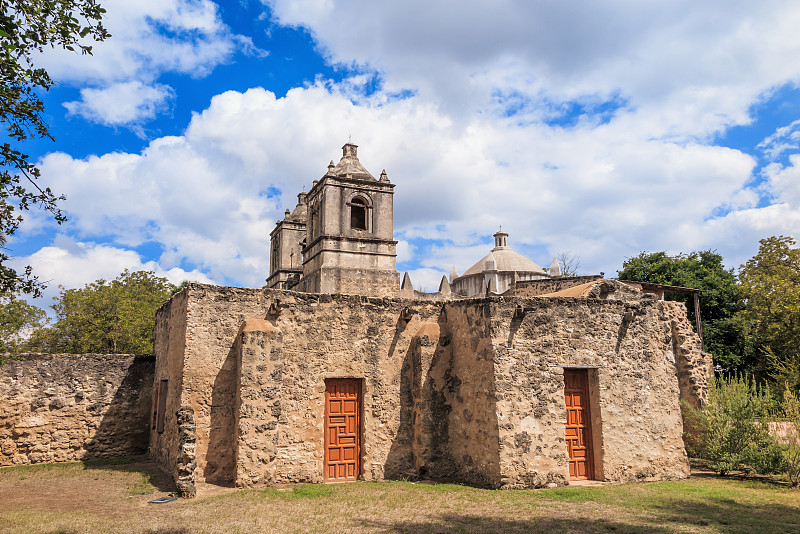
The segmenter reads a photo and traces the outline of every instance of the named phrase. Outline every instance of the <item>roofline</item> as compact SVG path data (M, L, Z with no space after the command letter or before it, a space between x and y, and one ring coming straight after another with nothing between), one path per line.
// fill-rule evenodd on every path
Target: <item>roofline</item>
M658 290L666 292L689 293L701 293L702 290L694 288L689 288L680 286L676 286L659 284L629 280L617 280L628 285L637 284L643 289L654 290Z

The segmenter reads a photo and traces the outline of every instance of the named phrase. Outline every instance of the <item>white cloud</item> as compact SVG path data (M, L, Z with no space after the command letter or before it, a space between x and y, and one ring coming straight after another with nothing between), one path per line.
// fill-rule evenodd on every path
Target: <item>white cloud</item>
M397 264L401 264L412 260L414 256L415 247L407 241L403 240L399 240L397 243L396 248L397 257L396 258Z
M91 121L110 126L131 124L154 118L158 112L166 108L169 100L174 97L174 91L168 86L161 84L148 85L138 81L117 82L103 88L85 88L80 90L81 100L63 103L70 115L77 115Z
M89 85L81 90L81 100L64 104L70 113L101 124L134 126L155 116L166 108L166 101L173 97L173 91L169 86L154 82L162 73L171 72L198 78L206 76L218 65L230 61L236 51L262 57L268 53L257 48L250 37L233 34L220 18L218 5L209 0L109 0L103 4L107 11L103 24L112 36L101 43L86 42L93 46L92 55L82 55L59 49L48 49L36 60L54 79L78 86Z
M94 44L91 56L75 54L60 50L47 51L40 61L54 80L88 82L96 84L138 79L151 79L160 72L169 71L189 74L198 77L205 75L215 66L228 60L236 49L248 47L247 39L233 35L220 19L217 4L208 0L110 0L102 4L107 11L103 24L112 36L104 42Z
M796 153L789 156L789 164L785 166L777 164L772 164L765 169L765 173L767 180L765 187L772 195L775 202L780 203L784 203L791 206L800 206L800 154Z
M786 126L778 128L773 134L765 138L758 146L770 160L774 160L787 151L797 152L800 148L800 119L799 119Z
M585 272L613 272L625 258L644 250L686 251L708 247L739 252L742 220L761 219L759 237L778 232L800 234L800 222L792 216L800 202L788 170L775 169L771 192L785 204L780 218L757 206L758 197L747 187L755 162L751 157L733 149L645 138L629 120L619 119L603 125L587 124L568 129L516 124L489 116L474 116L466 126L457 124L443 111L419 98L356 105L336 87L319 84L289 91L283 99L261 88L215 96L209 108L194 116L184 135L157 139L139 154L112 153L79 160L58 152L42 160L43 182L68 196L64 205L72 218L64 229L80 241L113 239L117 246L135 247L147 242L160 242L164 251L157 261L162 270L190 265L221 283L261 286L268 273L268 236L275 220L296 203L295 195L324 174L329 159L339 160L338 149L352 132L362 163L376 176L384 167L395 184L395 232L401 242L399 259L424 270L415 273L426 286L456 265L460 272L483 256L498 225L511 233L511 246L545 266L558 249L580 254ZM714 218L717 210L728 215Z
M60 291L59 286L68 289L79 288L98 279L112 280L126 269L130 271L152 271L158 276L165 278L170 282L177 285L184 281L192 281L206 283L214 283L208 276L198 270L186 271L178 267L164 269L155 261L143 261L139 254L134 251L114 246L78 241L59 235L50 246L46 246L29 256L13 258L11 264L18 269L30 264L40 280L49 285L44 292L42 301L31 301L39 307L47 306Z
M756 3L748 2L671 0L637 3L613 1L591 3L506 1L490 4L467 0L429 3L418 0L375 2L361 1L263 0L283 24L307 27L317 40L321 49L335 62L368 66L382 73L387 90L412 89L460 118L479 110L500 113L505 107L495 99L496 94L515 95L515 102L528 102L517 113L526 120L537 120L549 113L551 104L584 99L606 100L618 95L627 101L628 109L636 111L636 128L650 137L667 137L677 139L704 138L730 125L749 122L748 108L757 97L776 86L800 79L800 43L795 36L800 19L800 7L791 0L770 0Z

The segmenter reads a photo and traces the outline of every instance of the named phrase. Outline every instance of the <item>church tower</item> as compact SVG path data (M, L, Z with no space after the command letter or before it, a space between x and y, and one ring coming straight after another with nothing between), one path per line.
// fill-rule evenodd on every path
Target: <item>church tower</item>
M303 269L302 262L302 243L306 235L306 220L307 216L306 199L307 193L299 193L297 206L291 211L287 209L283 220L277 221L275 228L270 234L270 273L267 279L267 287L275 289L293 289L299 282L302 276Z
M377 180L360 163L357 156L357 145L348 142L343 147L343 156L337 165L331 162L325 175L314 183L306 198L307 219L303 255L303 275L298 290L316 293L345 293L380 296L389 295L399 290L400 276L396 269L396 243L393 239L393 185L384 171Z

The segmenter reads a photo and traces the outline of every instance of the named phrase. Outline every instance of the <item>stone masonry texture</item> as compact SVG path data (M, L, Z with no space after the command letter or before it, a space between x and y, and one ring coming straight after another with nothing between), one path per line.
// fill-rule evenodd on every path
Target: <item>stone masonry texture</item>
M71 461L139 454L147 451L154 363L154 356L110 355L25 354L0 366L0 466Z
M679 398L701 395L706 379L705 357L681 306L644 294L637 300L554 297L495 297L459 300L409 300L219 287L191 283L157 312L155 384L162 375L170 378L167 425L163 437L151 436L150 451L159 463L177 477L178 435L174 413L180 406L193 409L196 428L194 480L246 487L288 482L323 482L324 455L324 395L326 378L353 378L361 380L363 394L360 475L364 480L415 478L462 482L485 487L516 488L562 485L569 481L565 435L564 368L587 369L596 479L613 481L658 480L687 477L689 469L683 442Z

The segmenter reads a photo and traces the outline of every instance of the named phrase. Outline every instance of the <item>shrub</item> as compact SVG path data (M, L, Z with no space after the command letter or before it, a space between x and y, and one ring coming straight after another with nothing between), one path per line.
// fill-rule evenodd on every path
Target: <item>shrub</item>
M780 472L784 466L783 450L770 436L765 421L770 418L774 403L767 387L758 388L752 379L737 376L717 379L709 389L708 399L701 407L695 408L687 404L683 406L688 429L685 438L689 454L707 461L710 468L723 475L731 471L756 472L762 474Z
M785 464L787 475L792 486L796 486L800 485L800 399L787 387L784 393L784 399L782 405L784 415L789 423L786 435L782 440L784 443L784 452Z

